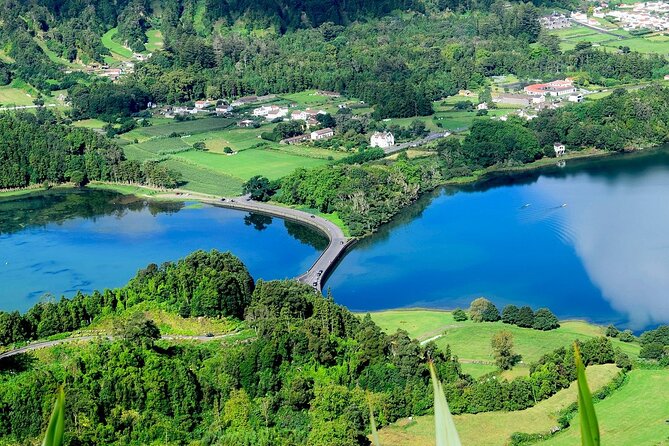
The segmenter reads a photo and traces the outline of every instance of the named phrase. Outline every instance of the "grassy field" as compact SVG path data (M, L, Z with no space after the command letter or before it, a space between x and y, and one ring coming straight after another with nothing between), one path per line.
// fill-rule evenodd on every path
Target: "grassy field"
M490 446L502 446L507 444L510 437L514 432L535 433L548 433L552 427L557 426L557 413L576 401L577 393L575 382L570 387L526 410L510 412L492 412L476 414L465 414L455 416L455 423L463 445ZM430 416L416 417L411 421L403 420L380 430L381 444L386 445L409 446L430 446L435 444L434 435L434 417ZM592 389L599 389L611 381L617 374L619 369L609 364L588 367L586 372L589 384ZM637 443L610 442L602 444L620 445ZM569 445L574 446L579 443L572 441Z
M33 105L34 97L30 96L27 92L22 89L13 87L8 85L0 87L0 106L6 107L7 106L15 106Z
M664 370L634 370L629 373L629 382L609 397L595 404L601 435L602 445L669 446L669 409L669 370ZM565 431L548 440L537 444L543 446L571 446L576 445L580 442L578 417L575 417L572 426Z
M117 34L118 30L117 28L112 28L101 37L102 42L103 46L109 49L114 59L123 60L127 60L132 58L133 52L129 49L117 42L112 38Z
M72 125L76 127L79 127L93 129L102 129L107 123L98 119L84 119L86 120L75 121Z
M228 128L234 125L234 121L230 119L213 117L209 117L188 121L179 122L174 120L152 120L153 125L148 127L141 127L124 134L123 139L130 140L137 139L141 142L151 138L162 137L166 137L173 133L177 133L183 135L194 135Z
M236 196L241 195L243 180L211 170L205 167L192 164L176 157L173 157L163 162L167 167L181 173L185 182L180 188L197 192L222 196Z
M310 168L328 164L325 160L293 155L273 150L248 149L231 156L205 152L193 151L176 154L174 158L180 158L192 164L244 180L248 179L255 175L263 175L270 179L276 179L291 173L298 167Z
M643 53L669 54L669 37L662 35L652 35L640 37L633 37L627 32L620 29L612 30L612 33L623 38L620 39L608 33L604 33L581 25L564 29L551 31L551 34L561 38L561 50L571 50L580 42L587 42L613 49L617 49L621 46L627 46L633 51L637 51Z
M576 339L582 340L603 335L605 328L580 321L563 321L560 328L546 332L505 324L501 322L489 323L475 323L470 320L456 323L450 312L431 310L393 310L371 314L374 321L387 332L391 333L399 329L406 330L410 336L421 341L434 338L437 345L444 349L449 344L452 352L464 362L463 369L474 376L479 376L495 370L490 342L493 335L502 330L509 330L514 336L514 351L522 356L522 363L516 366L518 375L527 369L528 364L536 360L543 354L560 347L569 346ZM614 339L612 343L634 358L638 357L639 347L637 343L624 343Z
M146 32L147 38L147 42L145 45L147 52L154 52L162 49L164 45L163 38L161 31L157 29L151 29Z

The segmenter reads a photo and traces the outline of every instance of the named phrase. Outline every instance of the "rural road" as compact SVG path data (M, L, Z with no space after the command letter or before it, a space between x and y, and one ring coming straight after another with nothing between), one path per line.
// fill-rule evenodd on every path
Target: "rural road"
M231 209L254 212L299 222L317 229L328 237L329 245L307 272L297 277L296 280L311 285L316 291L321 292L324 280L346 249L354 240L345 236L341 228L328 220L310 213L295 209L283 207L262 202L252 201L245 197L226 198L216 199L185 191L180 194L162 195L164 197L184 199L190 197L202 202Z
M98 335L94 336L84 336L72 337L59 340L36 342L29 345L8 351L0 354L0 360L10 357L36 350L55 346L66 343L75 342L89 342L96 339L104 339L111 340L115 337L106 335ZM192 340L204 342L222 339L238 333L234 332L229 334L214 336L203 336L167 335L160 337L164 340Z

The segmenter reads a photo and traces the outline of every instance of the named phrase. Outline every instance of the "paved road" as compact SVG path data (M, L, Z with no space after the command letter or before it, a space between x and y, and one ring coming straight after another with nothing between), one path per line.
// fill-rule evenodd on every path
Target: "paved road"
M97 335L95 336L84 336L72 337L59 340L38 342L33 343L26 346L5 352L0 355L0 360L10 357L36 350L55 346L66 343L77 342L89 342L96 339L102 339L111 340L115 337L104 335ZM160 337L164 340L192 340L204 342L222 339L237 334L237 331L229 334L214 336L203 336L167 335Z
M452 132L439 132L437 133L432 133L423 138L416 140L404 143L398 144L384 149L385 154L390 154L412 147L417 147L431 142L435 140L449 136Z
M168 196L182 199L192 197L200 201L222 207L239 210L261 213L295 221L314 227L326 235L329 240L329 245L308 271L295 278L299 281L311 285L316 291L321 292L324 280L346 249L354 241L344 235L343 230L330 221L318 216L303 211L250 200L246 197L224 198L216 199L188 192L184 192L179 195L173 194Z

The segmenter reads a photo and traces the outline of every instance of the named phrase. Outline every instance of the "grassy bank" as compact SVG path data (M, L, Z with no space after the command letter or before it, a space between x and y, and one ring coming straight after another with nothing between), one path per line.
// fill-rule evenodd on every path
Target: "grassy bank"
M470 321L456 322L450 311L426 310L392 310L372 314L372 319L389 334L399 329L407 331L411 337L423 341L432 339L442 349L449 345L452 351L463 363L464 371L476 377L495 371L494 359L490 342L493 335L502 330L511 331L514 341L514 351L522 356L522 362L503 376L510 377L529 373L528 363L538 360L541 355L557 348L569 346L576 339L583 340L604 335L605 328L582 321L562 321L560 328L549 331L541 331L497 322L491 323L477 323ZM618 347L633 358L638 357L640 346L636 343L625 343L612 338L614 347Z
M560 391L551 397L526 410L511 412L491 412L476 414L464 414L455 416L455 423L463 445L490 446L500 446L508 444L510 436L515 432L534 433L545 433L550 432L551 428L558 425L557 418L557 413L575 402L577 397L577 390L574 382L569 388ZM435 445L434 432L434 416L429 416L415 417L410 421L405 419L380 430L381 444L386 445L409 446L430 446ZM618 368L611 364L587 367L587 379L592 389L600 389L611 381L619 372ZM578 437L573 437L577 440L566 444L572 446L579 444ZM612 442L606 444L634 444L638 443L626 443Z

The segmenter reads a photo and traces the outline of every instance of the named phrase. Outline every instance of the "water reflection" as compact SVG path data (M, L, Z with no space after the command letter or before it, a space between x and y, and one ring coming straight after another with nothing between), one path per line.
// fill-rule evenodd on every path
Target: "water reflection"
M327 239L320 233L296 223L277 225L272 217L191 203L148 201L110 191L86 190L59 190L0 200L0 310L25 310L47 292L59 296L123 285L141 268L149 264L178 259L198 249L230 251L241 258L255 278L278 279L295 277L305 271L313 263L327 243Z
M542 170L512 175L496 175L474 185L447 188L420 201L374 236L354 247L328 281L336 299L341 303L362 311L408 306L452 308L466 306L472 298L485 294L501 305L509 303L551 307L562 318L580 317L603 323L615 322L637 329L669 321L669 234L666 230L669 219L669 150L651 152L586 161L569 162L565 168L551 166Z

